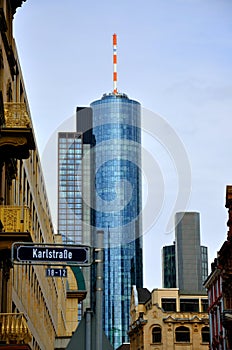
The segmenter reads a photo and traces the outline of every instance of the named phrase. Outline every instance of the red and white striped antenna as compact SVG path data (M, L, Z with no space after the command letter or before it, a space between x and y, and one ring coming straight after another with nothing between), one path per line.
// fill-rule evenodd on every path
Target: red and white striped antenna
M113 34L113 94L118 94L117 85L117 35L115 34Z

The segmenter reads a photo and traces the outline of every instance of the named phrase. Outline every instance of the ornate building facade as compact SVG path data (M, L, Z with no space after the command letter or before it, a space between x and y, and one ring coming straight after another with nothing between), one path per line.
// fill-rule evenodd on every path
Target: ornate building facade
M28 243L53 244L61 238L54 234L50 211L37 147L26 93L15 43L12 33L13 17L18 7L22 5L23 1L17 0L0 0L0 343L1 349L24 349L45 350L64 349L77 325L78 299L85 297L85 286L82 284L82 291L78 290L78 284L75 272L69 270L67 279L46 277L45 272L46 266L35 265L31 263L15 264L12 257L13 253L12 245L16 242Z
M211 265L212 269L211 273L205 282L205 286L208 290L209 306L210 334L210 350L228 350L232 348L232 186L227 186L226 197L226 208L228 208L229 218L227 224L229 228L227 239L223 244L217 254L217 257Z
M150 293L146 288L136 288L135 285L132 292L130 313L131 315L131 321L129 333L130 341L130 350L142 349L146 350L150 349L159 350L178 350L183 349L188 350L192 349L203 350L208 350L209 346L209 323L207 311L208 300L205 295L192 295L181 294L178 288L155 289Z

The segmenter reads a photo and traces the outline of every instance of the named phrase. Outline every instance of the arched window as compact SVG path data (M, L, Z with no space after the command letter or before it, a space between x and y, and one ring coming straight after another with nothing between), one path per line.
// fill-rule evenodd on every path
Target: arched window
M162 331L160 326L154 326L152 330L152 342L155 343L161 343L162 337Z
M190 342L190 332L189 328L188 328L184 326L179 326L181 327L177 327L175 331L176 341L177 342Z
M209 343L210 339L209 327L206 326L202 328L201 332L202 338L202 342L205 343Z

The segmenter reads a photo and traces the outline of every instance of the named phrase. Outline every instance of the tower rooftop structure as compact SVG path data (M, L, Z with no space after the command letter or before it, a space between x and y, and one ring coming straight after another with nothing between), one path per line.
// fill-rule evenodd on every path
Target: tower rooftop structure
M126 93L118 93L116 94L112 92L108 92L110 93L104 93L101 98L92 102L91 103L92 106L94 103L99 103L99 101L111 99L114 100L123 100L123 99L128 101L132 101L131 102L136 104L136 103L140 105L141 104L137 101L133 99L130 99Z
M128 95L124 93L116 93L116 94L113 92L109 93L104 93L102 97L102 99L109 97L122 98L128 98Z

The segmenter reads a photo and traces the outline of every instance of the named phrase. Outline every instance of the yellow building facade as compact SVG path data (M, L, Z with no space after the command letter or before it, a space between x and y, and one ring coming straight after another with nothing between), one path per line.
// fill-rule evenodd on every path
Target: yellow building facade
M15 264L12 260L12 246L15 242L53 244L60 242L60 237L54 234L48 200L30 112L16 47L12 32L13 18L17 8L24 3L19 0L0 0L0 343L1 349L25 349L44 350L65 349L66 345L77 326L78 302L84 299L86 294L84 283L80 291L75 271L68 267L68 278L46 277L45 272L46 266L29 263Z
M207 311L207 305L208 301L206 295L181 295L178 289L174 288L166 289L154 289L151 293L145 288L137 288L134 286L132 291L130 312L131 318L129 333L131 350L146 350L150 349L159 350L208 350L209 346L209 323Z

